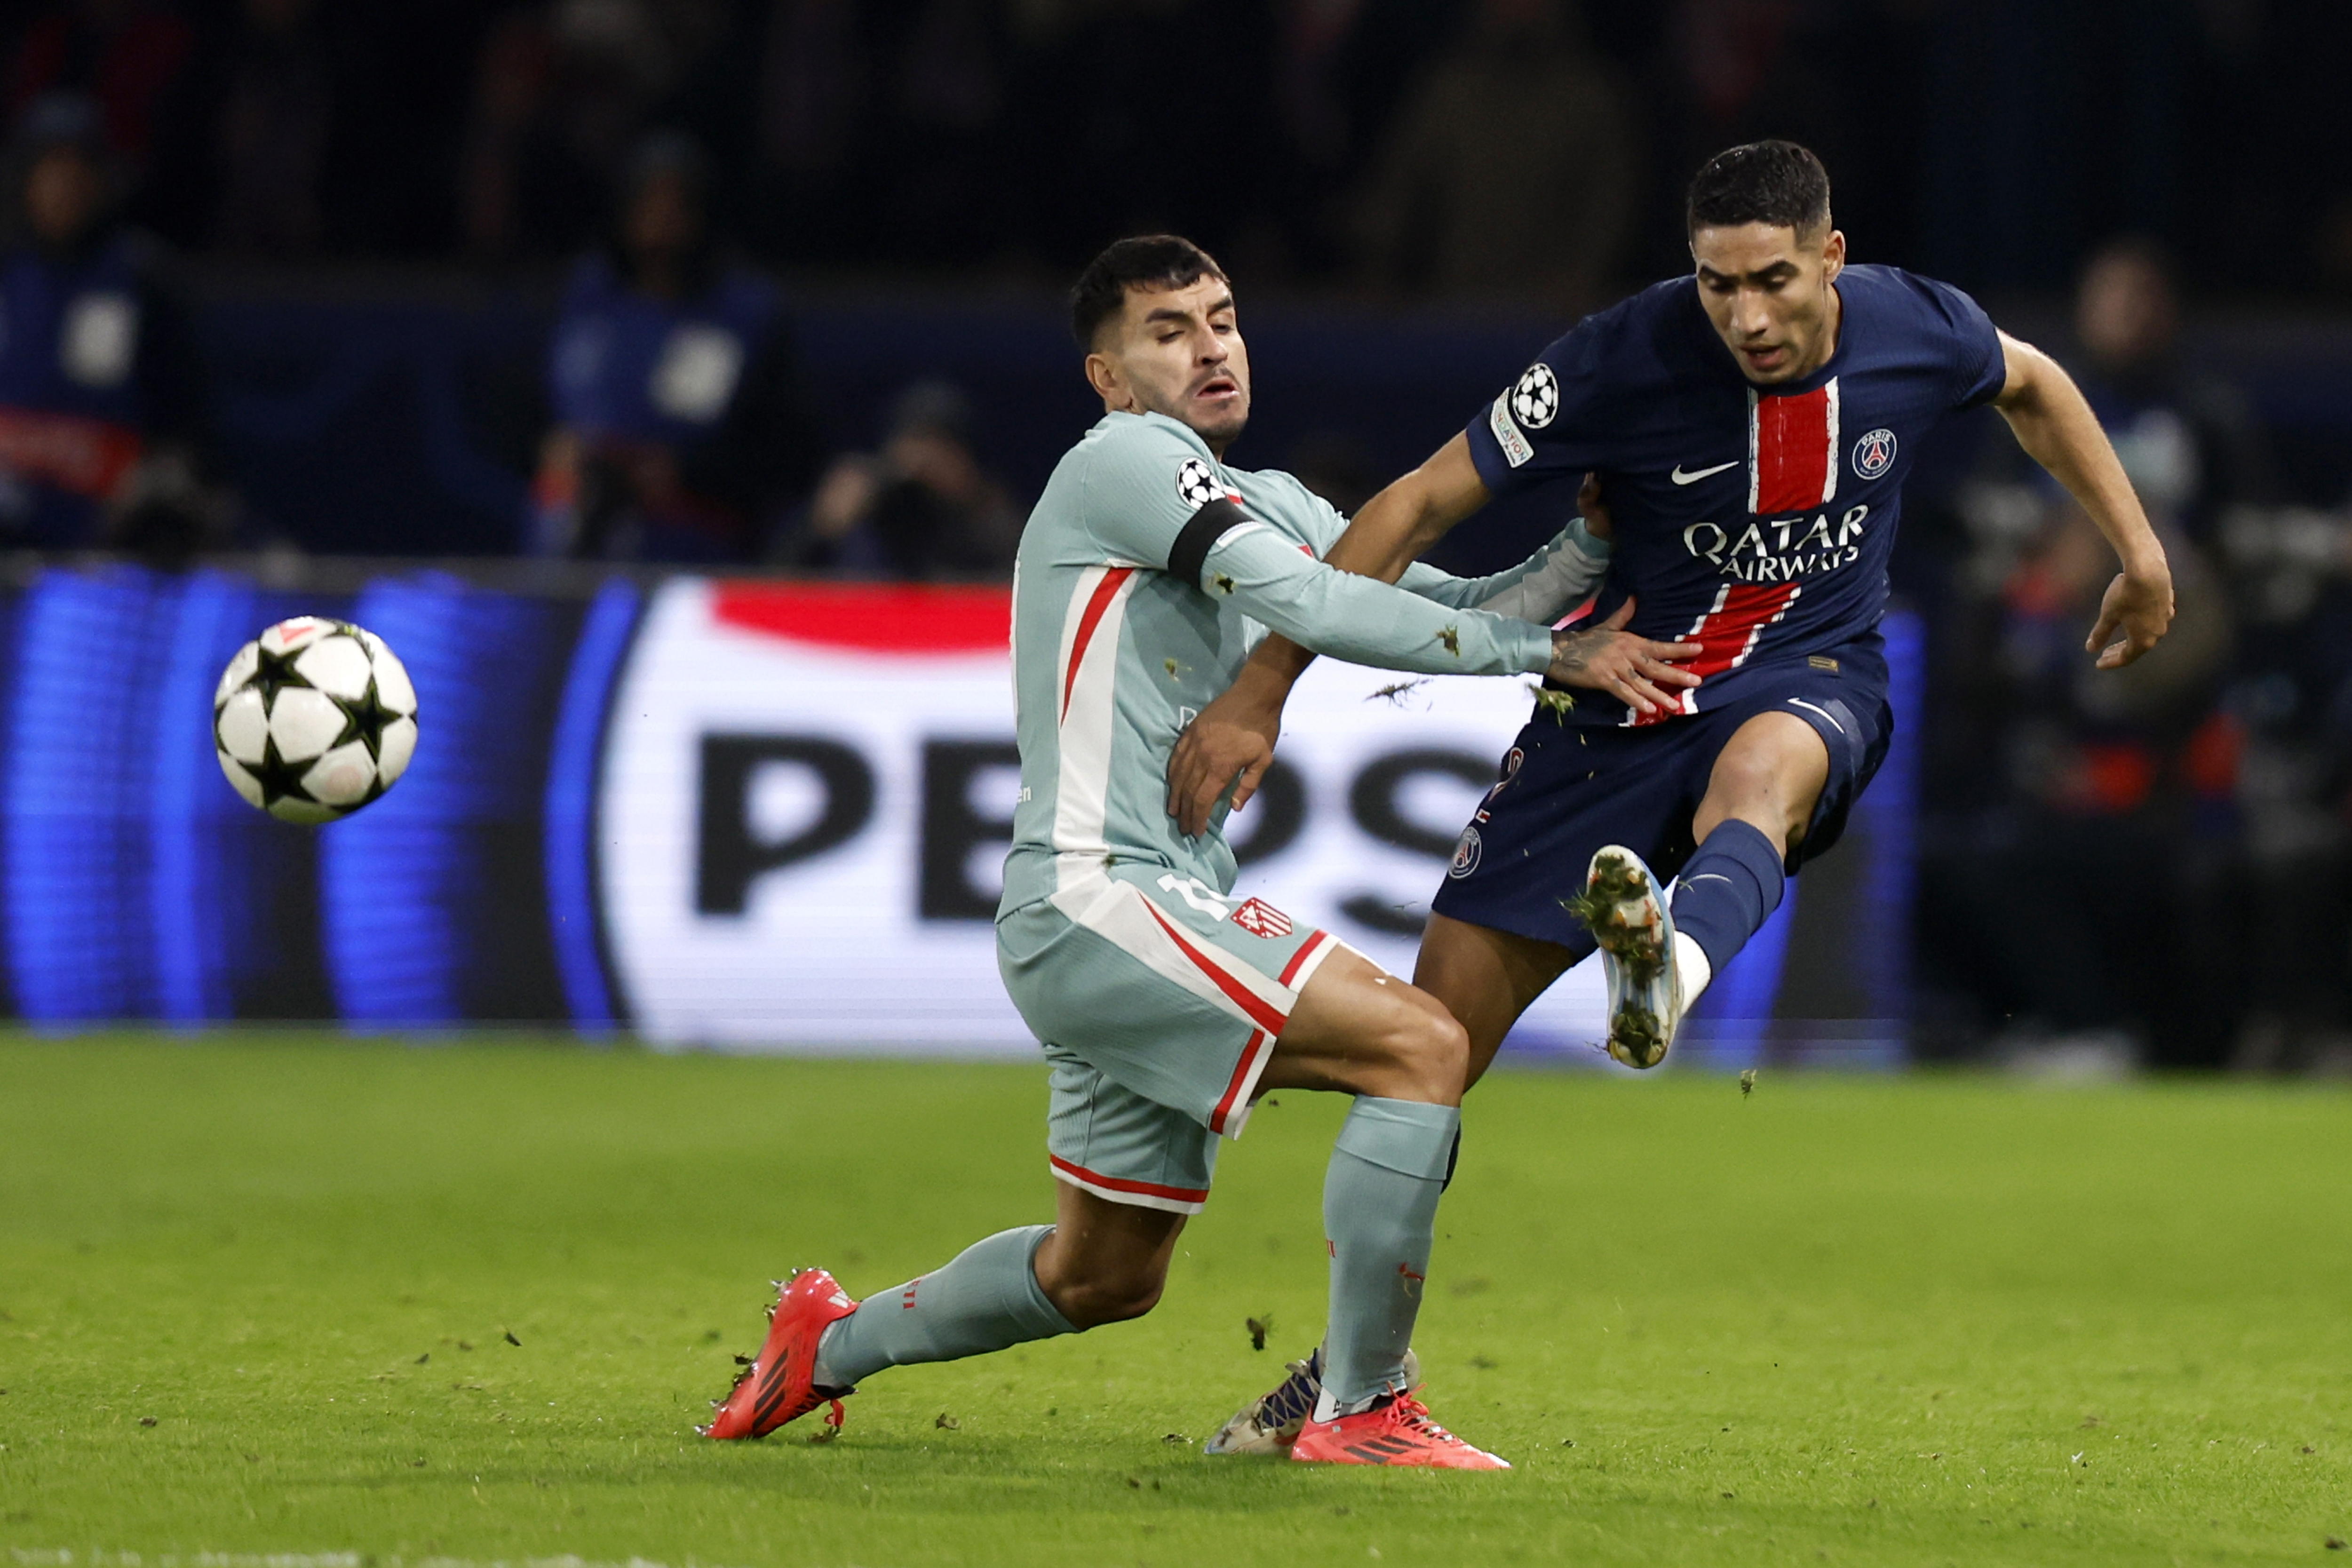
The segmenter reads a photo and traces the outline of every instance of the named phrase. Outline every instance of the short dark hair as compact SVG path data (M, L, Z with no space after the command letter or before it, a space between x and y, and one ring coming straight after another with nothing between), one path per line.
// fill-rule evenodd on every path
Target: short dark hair
M1187 239L1171 234L1124 237L1110 245L1089 263L1070 290L1071 326L1079 346L1091 351L1102 323L1120 314L1130 287L1156 290L1185 288L1205 276L1228 283L1227 276L1211 256Z
M1732 147L1710 158L1692 180L1686 204L1687 230L1694 235L1700 227L1725 227L1757 223L1808 233L1830 222L1832 187L1822 162L1806 147L1786 140L1768 140Z

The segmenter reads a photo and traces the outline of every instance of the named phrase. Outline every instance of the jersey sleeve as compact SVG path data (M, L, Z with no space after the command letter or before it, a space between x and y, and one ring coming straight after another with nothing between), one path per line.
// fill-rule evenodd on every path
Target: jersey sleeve
M1171 429L1139 419L1118 424L1099 437L1087 469L1080 505L1084 524L1092 542L1113 562L1165 570L1185 530L1213 502L1237 509L1239 500L1229 493L1212 466Z
M1232 509L1233 518L1200 552L1197 583L1212 598L1231 599L1246 615L1310 651L1360 664L1422 673L1496 675L1543 672L1551 663L1551 637L1548 627L1474 608L1450 606L1367 577L1338 570L1312 557L1265 523ZM1172 570L1192 565L1188 554Z
M1466 434L1474 464L1488 490L1499 496L1605 465L1598 437L1603 423L1599 416L1610 394L1604 369L1608 339L1620 314L1614 310L1588 318L1554 343L1470 422Z
M1990 402L2005 385L2007 368L1998 332L1982 308L1968 293L1945 283L1915 276L1910 279L1923 294L1927 322L1948 348L1954 407L1969 408Z
M1611 556L1611 544L1591 535L1580 517L1528 560L1501 573L1479 578L1462 578L1418 563L1408 568L1397 585L1421 596L1453 607L1474 608L1549 626L1590 597L1606 574Z

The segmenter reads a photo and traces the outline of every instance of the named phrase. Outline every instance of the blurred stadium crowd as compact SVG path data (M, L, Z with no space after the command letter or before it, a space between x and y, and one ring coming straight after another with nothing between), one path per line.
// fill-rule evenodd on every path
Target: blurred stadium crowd
M1319 315L1327 345L1434 319L1532 350L1580 310L1681 267L1680 184L1707 152L1759 134L1793 135L1823 153L1858 257L1898 261L1978 290L2004 322L2059 351L2090 392L2178 562L2182 618L2162 652L2121 677L2092 677L2078 645L2109 568L2094 531L1983 419L1921 472L1898 584L1932 632L1921 850L1918 1041L1930 1052L2064 1050L2172 1064L2352 1069L2352 128L2334 78L2352 50L2352 6L2322 0L62 0L1 12L0 104L8 130L0 303L0 545L28 551L123 548L162 563L260 545L688 563L885 577L981 578L1006 572L1038 468L997 438L1020 388L940 372L924 343L871 349L860 402L807 350L815 307L847 297L927 311L985 368L995 319L955 292L1038 300L1115 234L1174 227L1217 250L1251 297ZM282 497L306 476L399 496L394 460L358 441L273 465L223 411L271 407L307 339L419 341L493 317L497 353L448 352L476 434L455 458L493 524L460 546L426 528L344 533ZM1241 458L1293 466L1349 506L1424 449L1351 429L1343 409L1315 439ZM1065 440L1085 412L1074 382L1044 438Z

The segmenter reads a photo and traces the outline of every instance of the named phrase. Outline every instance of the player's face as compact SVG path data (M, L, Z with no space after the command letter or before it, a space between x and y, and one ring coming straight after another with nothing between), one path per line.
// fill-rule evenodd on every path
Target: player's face
M1691 239L1701 300L1716 330L1750 382L1769 385L1799 378L1819 368L1834 350L1838 315L1833 283L1845 258L1845 237L1833 228L1804 236L1792 228L1759 224L1699 228Z
M1105 332L1102 346L1087 361L1089 378L1111 410L1158 412L1183 422L1218 452L1240 435L1250 412L1250 382L1246 348L1238 328L1230 284L1212 277L1204 277L1180 289L1128 289L1120 320Z

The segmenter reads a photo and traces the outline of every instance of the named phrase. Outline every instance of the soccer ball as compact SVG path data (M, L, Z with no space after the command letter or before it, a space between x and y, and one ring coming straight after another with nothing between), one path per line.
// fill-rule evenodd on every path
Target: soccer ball
M214 729L218 761L230 784L248 804L283 820L312 826L342 817L382 796L405 772L417 741L415 692L404 668L382 639L356 626L323 617L299 616L272 626L237 651L223 674L215 691Z

